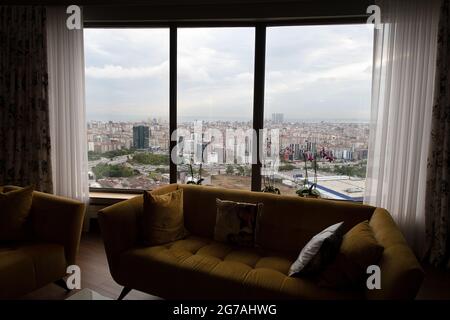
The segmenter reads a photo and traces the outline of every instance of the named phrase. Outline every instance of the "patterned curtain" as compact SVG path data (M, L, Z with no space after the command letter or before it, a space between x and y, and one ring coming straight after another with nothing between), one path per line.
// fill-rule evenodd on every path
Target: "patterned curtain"
M450 257L450 176L449 172L450 162L450 48L449 44L450 34L449 12L450 8L449 4L450 0L443 0L442 4L438 38L438 47L436 77L432 123L431 141L428 161L427 182L426 207L426 227L428 254L429 262L435 265L442 265L446 263Z
M46 192L52 192L48 99L47 84L48 80L47 67L46 38L46 14L45 7L39 6L0 6L0 185L11 184L24 186L32 185L38 190Z

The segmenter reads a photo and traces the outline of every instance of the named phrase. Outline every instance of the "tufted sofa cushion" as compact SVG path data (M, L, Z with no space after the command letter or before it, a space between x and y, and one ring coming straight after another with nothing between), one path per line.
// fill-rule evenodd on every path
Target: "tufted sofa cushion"
M287 274L292 261L285 257L262 253L255 249L234 248L222 243L216 242L206 238L192 236L186 239L173 242L167 245L135 248L127 251L121 255L120 272L123 278L119 280L130 284L133 288L145 290L150 284L154 290L154 294L173 299L213 299L233 297L237 299L254 298L275 298L329 299L362 298L363 294L344 292L339 293L322 288L308 280L288 277Z

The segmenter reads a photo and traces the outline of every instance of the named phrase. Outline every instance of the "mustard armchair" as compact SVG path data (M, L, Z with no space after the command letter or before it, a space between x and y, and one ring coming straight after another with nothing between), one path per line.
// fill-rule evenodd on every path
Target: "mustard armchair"
M16 243L0 243L0 299L6 299L19 298L24 295L48 284L54 282L61 286L65 284L62 280L66 275L66 269L68 265L75 264L80 240L85 210L85 205L79 201L35 191L33 195L31 210L28 220L30 235L30 240ZM6 191L19 188L11 186L0 187L0 191Z

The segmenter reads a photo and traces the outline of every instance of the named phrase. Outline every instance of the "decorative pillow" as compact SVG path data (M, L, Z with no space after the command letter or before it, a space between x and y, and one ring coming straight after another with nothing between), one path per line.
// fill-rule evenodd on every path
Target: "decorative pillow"
M315 275L324 269L326 265L333 261L339 249L342 239L342 230L343 222L340 222L329 227L317 234L309 241L301 251L296 261L291 265L288 276Z
M255 247L255 235L257 231L257 224L262 211L263 204L259 203L255 204L238 202L216 199L217 210L215 230L214 231L214 240L221 242L227 242L233 245L247 247Z
M150 192L146 191L143 196L143 211L141 219L141 233L143 241L147 244L153 246L172 242L183 238L187 235L184 226L183 203L183 190L180 189L169 193L161 195L154 195Z
M33 189L32 187L26 187L4 193L5 192L0 192L0 241L13 241L24 240L26 237L26 232L25 223L29 215L32 203Z
M382 255L384 249L376 240L367 220L358 224L345 234L339 251L335 259L319 276L319 285L325 287L340 288L344 289L351 288L360 288L364 286L367 277L366 270L369 265L377 264Z

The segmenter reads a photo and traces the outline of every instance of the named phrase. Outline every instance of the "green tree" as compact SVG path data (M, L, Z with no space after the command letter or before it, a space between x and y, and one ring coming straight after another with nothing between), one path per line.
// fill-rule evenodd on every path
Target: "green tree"
M364 164L361 164L357 165L349 165L335 166L334 169L334 173L340 175L348 175L348 176L364 178L366 175L366 165Z
M132 162L135 163L149 165L165 165L169 164L169 155L163 154L143 153L135 153L133 156Z
M230 175L233 174L234 174L234 170L233 166L229 164L228 166L227 164L226 170L226 174Z
M155 172L163 174L164 173L169 173L170 171L170 169L165 167L159 167L154 170Z
M101 153L93 151L88 151L88 159L89 161L98 160L103 157L103 158L107 158L110 159L118 156L129 155L133 154L136 151L133 149L119 149L121 150L106 151L108 152Z
M129 177L135 175L136 173L134 170L121 164L115 165L101 163L99 164L98 164L92 169L94 174L96 175L97 179L99 179L107 177Z
M152 179L156 181L162 180L161 179L161 174L157 172L150 172L148 176Z
M280 171L290 171L296 169L296 166L295 166L291 164L283 164L285 165L280 165L278 169Z
M102 157L101 156L100 154L93 151L88 151L88 160L91 161L98 160Z

